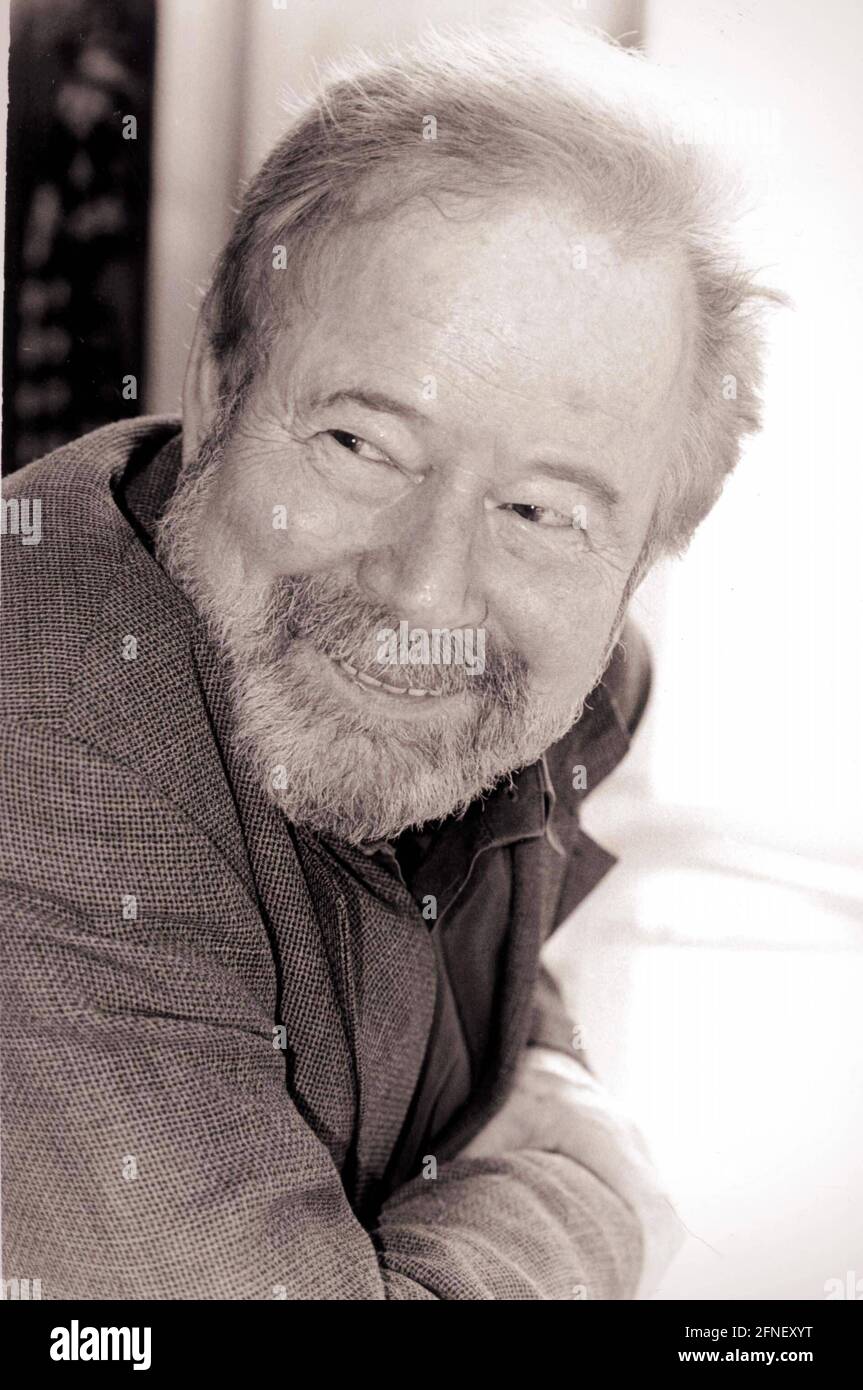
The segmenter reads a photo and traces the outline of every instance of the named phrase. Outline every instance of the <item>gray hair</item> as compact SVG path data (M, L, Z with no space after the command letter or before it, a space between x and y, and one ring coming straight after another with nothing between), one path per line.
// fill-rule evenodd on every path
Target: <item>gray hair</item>
M672 120L657 100L654 72L638 55L567 21L547 20L481 31L467 28L426 34L414 43L376 58L363 54L330 70L318 93L298 113L245 192L231 236L219 259L202 309L209 345L217 369L222 419L235 419L277 333L289 324L291 300L301 304L308 275L332 234L349 223L385 217L417 195L503 199L509 193L565 200L584 220L585 229L607 232L631 256L673 247L683 256L690 271L697 313L687 423L666 473L637 577L661 554L681 551L712 506L739 457L742 436L759 429L763 306L783 297L757 285L734 253L728 232L731 221L730 183L702 151L676 137ZM273 248L285 246L288 272L273 269Z

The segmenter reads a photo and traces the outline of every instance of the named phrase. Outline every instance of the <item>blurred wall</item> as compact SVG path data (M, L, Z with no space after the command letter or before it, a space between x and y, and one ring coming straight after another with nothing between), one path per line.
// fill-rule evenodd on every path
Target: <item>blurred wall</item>
M141 399L155 0L15 0L11 10L5 242L3 463L6 469L17 467L102 424L139 413Z
M863 669L859 638L863 600L860 533L863 493L857 414L863 354L859 332L863 303L858 233L863 217L859 69L863 40L863 7L855 0L832 0L815 7L802 0L754 0L731 6L708 0L649 0L645 16L645 51L680 82L681 133L719 145L748 179L752 210L740 220L740 241L761 279L788 292L794 309L775 313L771 327L763 433L747 443L742 463L682 562L669 564L648 582L635 604L652 635L660 685L631 774L661 807L686 809L689 825L709 824L749 841L838 864L863 867Z
M183 376L201 291L208 278L212 262L229 233L240 176L248 98L246 58L252 8L232 0L159 0L158 46L156 56L154 159L150 212L150 265L148 287L147 409L152 412L178 412Z

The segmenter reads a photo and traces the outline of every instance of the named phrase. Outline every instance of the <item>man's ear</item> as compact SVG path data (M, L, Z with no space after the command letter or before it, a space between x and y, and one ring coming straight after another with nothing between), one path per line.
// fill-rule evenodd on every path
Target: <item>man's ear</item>
M217 370L210 350L202 311L198 315L184 380L182 402L183 424L183 464L196 455L215 418L218 396L218 383Z

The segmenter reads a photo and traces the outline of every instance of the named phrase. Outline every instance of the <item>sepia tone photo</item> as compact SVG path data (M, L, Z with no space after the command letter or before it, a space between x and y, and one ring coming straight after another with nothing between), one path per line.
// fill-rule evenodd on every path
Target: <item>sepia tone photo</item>
M124 1360L149 1369L160 1305L206 1301L568 1301L584 1326L608 1303L680 1306L665 1359L812 1360L817 1306L863 1299L861 752L858 374L861 10L844 0L615 0L533 5L382 0L14 0L9 8L3 376L2 1282L5 1300L56 1303L50 1360ZM732 1303L760 1307L758 1335L721 1309Z

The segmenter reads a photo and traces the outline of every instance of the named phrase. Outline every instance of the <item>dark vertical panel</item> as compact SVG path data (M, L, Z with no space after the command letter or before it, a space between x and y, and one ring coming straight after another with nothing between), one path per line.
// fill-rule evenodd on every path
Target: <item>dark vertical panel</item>
M94 427L138 412L142 391L145 277L155 35L155 0L15 0L12 10L7 188L3 382L4 386L3 461L7 471ZM123 398L123 377L135 377L138 397Z

